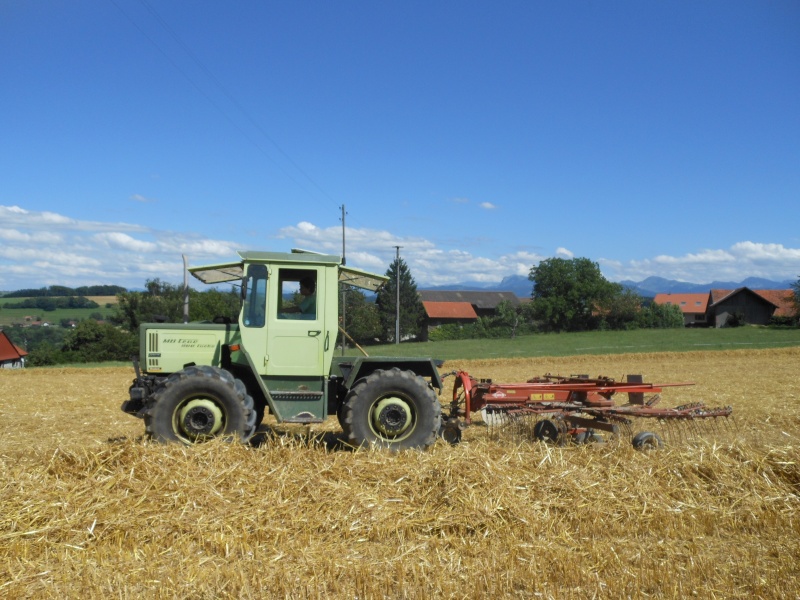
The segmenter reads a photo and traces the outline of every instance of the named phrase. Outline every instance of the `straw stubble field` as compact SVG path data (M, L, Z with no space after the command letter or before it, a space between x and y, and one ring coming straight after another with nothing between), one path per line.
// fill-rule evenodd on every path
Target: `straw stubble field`
M562 448L517 440L491 439L485 427L470 428L457 448L439 442L428 452L347 451L330 446L331 433L317 443L306 443L291 431L269 437L256 448L216 442L190 448L145 443L141 422L118 411L132 376L130 369L39 369L0 372L0 413L4 427L0 450L0 596L12 598L220 598L476 598L480 597L605 598L797 598L800 587L800 379L797 374L800 348L775 350L453 362L446 369L464 368L476 376L513 381L548 372L619 376L640 371L648 381L696 381L695 387L668 389L662 402L669 406L698 400L733 405L738 429L646 454L634 451L627 442ZM335 420L315 432L336 431Z

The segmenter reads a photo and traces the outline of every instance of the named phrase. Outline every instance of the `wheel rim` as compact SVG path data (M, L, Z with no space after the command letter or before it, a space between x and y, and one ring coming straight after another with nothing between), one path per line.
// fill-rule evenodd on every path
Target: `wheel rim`
M372 412L371 425L374 431L378 436L395 440L412 431L413 415L411 407L406 401L401 398L394 396L390 396L382 399L376 403Z
M223 429L224 416L221 407L209 398L197 398L184 403L177 412L177 432L184 435L193 440L200 438L214 436Z

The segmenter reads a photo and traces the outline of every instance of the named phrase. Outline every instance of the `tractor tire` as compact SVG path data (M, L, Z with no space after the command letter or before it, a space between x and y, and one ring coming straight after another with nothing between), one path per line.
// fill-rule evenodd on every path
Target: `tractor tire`
M441 426L441 406L433 390L425 379L410 371L393 368L389 370L377 370L355 384L346 396L342 408L341 421L346 440L351 445L357 447L372 445L395 451L405 449L424 449L434 443Z
M222 368L207 366L190 366L166 378L155 391L145 414L146 433L154 440L160 442L179 442L192 445L216 437L224 437L246 442L254 434L257 416L252 397L248 395L244 384Z
M262 422L266 412L267 406L266 402L262 400L258 401L254 400L254 411L255 415L254 426L256 430L260 426Z
M659 449L663 447L663 441L656 433L644 431L633 437L632 444L636 450L645 451Z

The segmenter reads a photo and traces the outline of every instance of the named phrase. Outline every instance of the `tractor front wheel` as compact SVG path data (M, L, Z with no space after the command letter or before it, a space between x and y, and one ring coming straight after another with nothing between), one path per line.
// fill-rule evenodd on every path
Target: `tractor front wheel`
M229 437L247 441L255 431L257 416L252 397L248 395L244 384L222 368L207 366L192 366L168 376L155 391L145 416L146 431L152 439L161 442L181 442L187 444L197 443L216 437Z
M377 370L354 385L344 400L340 421L348 443L357 447L370 444L395 450L414 448L423 449L434 443L441 426L441 406L433 390L423 378L410 371L393 368L389 370Z

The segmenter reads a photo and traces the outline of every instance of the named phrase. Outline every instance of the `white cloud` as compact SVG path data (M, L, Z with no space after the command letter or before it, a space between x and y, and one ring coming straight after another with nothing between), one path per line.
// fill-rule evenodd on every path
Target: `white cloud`
M93 239L109 248L117 249L131 252L148 253L155 252L158 248L157 244L150 242L138 240L124 233L118 232L106 232L94 235Z
M4 226L0 233L0 290L59 285L119 284L130 288L142 287L147 279L156 277L177 283L183 276L182 254L187 255L192 266L234 259L243 245L232 241L206 238L199 233L159 230L129 223L107 223L77 220L56 213L29 211L16 206L0 206L0 220ZM396 245L418 284L422 286L475 282L495 283L510 275L527 276L532 266L551 255L572 259L575 253L560 246L550 252L515 251L494 256L476 255L464 238L437 243L423 237L404 237L386 230L348 227L346 234L347 264L382 274L396 257ZM724 249L703 249L680 256L662 255L625 261L589 258L599 263L605 276L614 281L626 279L640 281L651 275L699 283L721 280L740 281L749 276L795 281L800 275L800 249L786 247L780 244L743 241ZM339 255L343 246L341 226L321 227L305 221L279 230L273 237L286 241L286 248L295 247Z
M481 202L479 206L484 209L489 210L493 210L497 208L493 203L489 202Z
M616 280L628 280L640 281L650 276L654 276L696 283L708 283L715 280L738 282L748 277L759 277L779 281L789 280L793 281L800 277L800 249L788 248L780 244L745 241L736 243L727 249L706 249L680 256L660 255L653 258L624 262L604 260L599 261L606 276Z
M239 246L233 242L203 238L199 235L151 229L136 224L83 221L52 212L29 211L16 206L0 206L0 221L4 226L0 232L0 291L54 285L74 286L97 284L115 284L129 287L142 287L148 278L158 277L169 280L181 280L183 269L182 254L188 255L191 264L201 264L235 257Z
M0 229L0 239L8 243L21 243L56 244L62 241L63 237L55 233L44 231L39 231L31 233L23 232L13 229Z
M156 201L155 199L149 198L139 194L132 194L129 199L136 202L143 203L151 203Z

